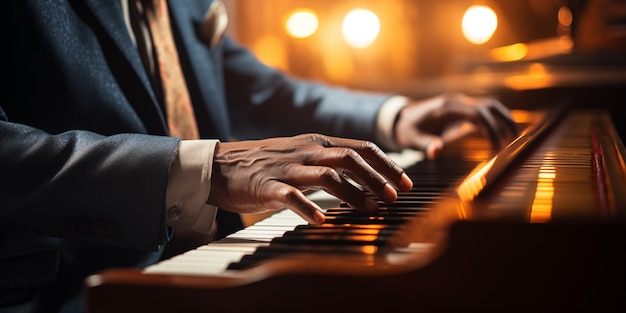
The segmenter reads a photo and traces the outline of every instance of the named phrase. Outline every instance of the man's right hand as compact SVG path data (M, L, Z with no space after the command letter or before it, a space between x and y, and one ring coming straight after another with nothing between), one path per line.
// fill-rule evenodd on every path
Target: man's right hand
M333 137L316 134L306 134L298 136L251 141L227 142L219 143L215 151L211 184L211 190L207 203L236 213L258 213L289 208L313 225L323 223L324 216L319 206L305 196L305 192L321 189L348 203L354 209L365 212L376 212L378 204L348 180L353 180L379 197L390 203L397 199L397 190L406 191L411 190L412 182L399 165L385 155L383 151L371 142Z

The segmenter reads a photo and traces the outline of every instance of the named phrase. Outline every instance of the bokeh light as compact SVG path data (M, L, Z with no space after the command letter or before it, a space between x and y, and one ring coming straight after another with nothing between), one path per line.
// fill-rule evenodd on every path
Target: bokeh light
M466 39L472 43L478 45L486 43L492 36L497 28L498 22L497 16L493 10L487 6L477 5L473 5L465 11L462 21L462 31Z
M290 14L286 22L285 26L288 34L294 37L299 38L305 38L310 36L316 32L319 23L317 15L313 10L305 8L301 8L294 11Z
M344 38L349 45L355 48L365 48L371 45L377 37L380 31L380 21L376 14L366 9L354 9L347 14L343 20L342 29Z

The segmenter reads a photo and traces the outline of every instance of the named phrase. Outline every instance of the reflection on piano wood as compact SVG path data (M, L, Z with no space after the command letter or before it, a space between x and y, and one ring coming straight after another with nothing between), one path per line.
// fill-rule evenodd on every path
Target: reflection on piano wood
M528 127L517 140L498 153L492 152L486 139L469 138L460 142L437 160L419 162L407 169L415 184L413 191L400 194L398 201L391 205L380 204L380 213L374 216L360 215L341 206L326 210L327 224L311 227L290 211L282 211L223 239L154 265L142 271L121 269L104 272L87 279L89 313L110 312L254 312L264 311L333 312L357 311L369 312L489 310L510 311L626 310L626 226L626 171L624 147L605 110L566 110L565 114Z

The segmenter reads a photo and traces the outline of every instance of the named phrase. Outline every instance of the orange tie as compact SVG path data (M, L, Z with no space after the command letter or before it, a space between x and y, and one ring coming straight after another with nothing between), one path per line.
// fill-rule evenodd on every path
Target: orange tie
M172 33L166 0L149 0L144 2L145 15L151 32L154 48L156 52L158 67L162 83L167 118L171 136L186 139L199 139L198 130L190 98L180 64Z

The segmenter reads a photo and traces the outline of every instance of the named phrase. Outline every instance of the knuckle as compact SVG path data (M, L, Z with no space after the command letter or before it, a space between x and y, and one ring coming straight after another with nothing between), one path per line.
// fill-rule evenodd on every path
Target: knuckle
M307 133L305 134L301 134L296 136L296 138L299 138L304 139L310 141L314 141L316 137L316 134L312 133Z
M370 150L377 153L382 151L376 144L370 141L364 141L363 143L363 147L368 150Z
M353 162L359 159L360 159L360 155L354 150L350 148L343 148L340 155L340 159L343 161L349 161Z
M317 175L323 182L327 184L330 183L330 184L339 183L342 181L341 177L337 171L335 169L327 167L322 167L317 170L318 171Z
M285 187L281 187L279 191L277 192L281 200L286 203L290 203L298 200L298 191L297 189L292 187L284 186Z
M318 144L322 144L322 145L327 141L325 136L318 133L306 133L308 134L304 134L297 136L299 137L306 141Z

